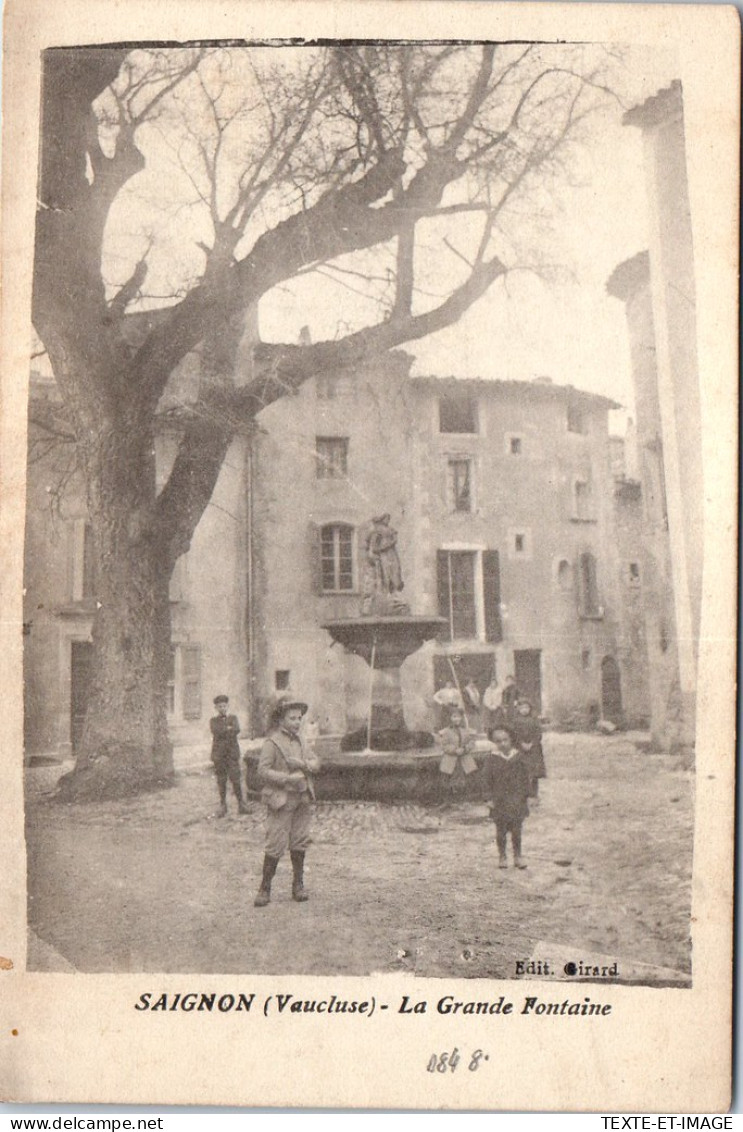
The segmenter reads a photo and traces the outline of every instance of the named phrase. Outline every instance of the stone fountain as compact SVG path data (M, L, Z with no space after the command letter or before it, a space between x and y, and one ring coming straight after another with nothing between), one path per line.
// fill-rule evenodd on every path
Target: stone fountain
M390 514L385 514L372 519L365 542L366 560L363 578L361 610L358 617L335 620L322 624L334 640L351 653L362 658L369 666L369 709L366 727L345 735L341 741L341 751L400 751L431 747L434 738L429 732L409 731L404 722L400 681L400 669L405 659L427 642L437 638L446 621L442 618L411 614L409 606L399 597L404 585L396 546L397 534L390 524Z

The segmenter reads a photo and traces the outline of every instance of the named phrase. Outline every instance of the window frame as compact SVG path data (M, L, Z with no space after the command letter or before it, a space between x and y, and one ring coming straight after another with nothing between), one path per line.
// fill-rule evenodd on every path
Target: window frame
M579 523L589 523L596 522L596 516L594 508L594 497L591 477L585 474L573 477L571 489L571 521Z
M504 434L504 448L506 456L519 459L524 457L526 453L525 437L523 433L508 432ZM514 451L514 443L519 447Z
M446 589L448 605L447 611L440 607L440 614L447 619L449 638L453 641L478 640L479 636L477 589L478 577L478 551L474 549L444 549L440 552L445 555L447 566ZM455 609L455 597L462 592L467 592L467 587L459 586L455 593L455 581L461 582L465 573L458 570L466 561L471 567L471 607L463 612L459 609ZM452 559L456 560L459 578L455 580ZM472 631L468 632L470 624Z
M437 406L438 418L438 431L440 435L457 436L474 436L480 434L479 399L471 394L458 392L439 393ZM472 427L462 428L444 427L443 419L445 407L454 411L457 400L462 406L466 402L468 412L467 416L472 419Z
M559 590L566 593L573 589L575 576L575 568L573 563L564 555L555 559L554 574L555 582ZM563 566L567 569L563 571Z
M340 521L333 521L319 526L320 590L321 595L349 595L357 592L357 568L356 531L352 524ZM341 533L347 533L350 556L350 586L341 588L338 583L341 579ZM333 531L333 584L332 588L325 586L325 568L324 563L329 560L324 553L326 531Z
M203 669L201 644L186 641L182 642L171 642L171 669L167 683L166 713L169 723L182 723L203 719ZM190 667L188 660L189 656L195 663L194 667Z
M508 558L512 561L531 561L533 552L532 533L531 528L513 527L508 529ZM522 545L520 549L517 546L517 540L522 539Z
M579 590L580 616L587 620L601 620L604 615L604 609L600 597L600 588L598 578L598 560L591 550L584 550L579 554L577 571Z
M446 487L447 505L450 512L454 514L473 514L475 510L475 461L470 455L452 453L447 455L446 461ZM467 494L468 504L465 508L457 505L456 476L454 470L458 466L464 466L467 470Z
M475 641L490 644L500 643L503 639L502 599L500 554L497 549L479 545L450 545L441 546L436 552L437 603L440 616L444 617L447 623L442 638L452 642L470 642ZM473 632L462 635L462 625L456 622L454 614L454 588L452 584L452 556L469 556L472 561L472 608ZM444 558L446 562L445 573L443 567Z
M348 478L349 436L339 436L316 435L315 440L315 479L324 480L342 481ZM329 451L324 453L321 449L323 445L328 446ZM335 458L340 454L340 462Z

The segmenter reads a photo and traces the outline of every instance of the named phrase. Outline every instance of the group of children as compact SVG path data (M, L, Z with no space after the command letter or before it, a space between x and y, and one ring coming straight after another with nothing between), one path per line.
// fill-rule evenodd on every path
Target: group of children
M513 678L509 678L498 702L486 692L483 705L488 711L486 731L491 746L484 767L484 781L491 817L495 824L500 868L507 868L507 838L511 836L514 866L520 869L527 868L522 856L521 834L522 824L529 813L528 803L538 798L539 779L546 776L540 721L531 703L516 690ZM445 725L437 735L443 752L439 765L444 792L451 799L461 798L468 777L479 769L473 753L479 732L470 726L458 689L450 682L436 701L446 714ZM237 737L241 728L236 716L229 714L227 695L220 695L213 699L218 713L210 721L213 742L212 751L220 798L219 816L227 814L226 796L227 782L231 781L240 814L251 812L243 797L240 779L240 754ZM469 703L475 709L474 693L470 692Z
M520 869L527 868L522 856L521 832L523 821L529 814L528 802L538 798L539 779L547 776L542 747L542 728L538 717L530 701L518 693L514 685L514 694L495 710L488 722L487 733L491 746L484 768L485 787L490 807L490 815L495 824L500 868L507 868L507 838L511 836L514 866ZM453 703L447 708L448 719L438 735L443 752L439 767L451 798L461 795L467 778L478 769L473 755L478 732L470 726L461 704Z

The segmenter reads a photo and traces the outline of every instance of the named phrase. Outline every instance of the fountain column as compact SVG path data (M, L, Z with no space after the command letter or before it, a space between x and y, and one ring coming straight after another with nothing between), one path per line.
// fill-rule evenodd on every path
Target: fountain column
M377 750L393 749L399 750L417 746L420 738L405 727L400 680L400 669L403 662L426 642L436 638L445 624L444 618L398 614L386 616L365 616L328 622L323 625L335 642L342 644L347 651L363 658L370 667L370 707L364 741L353 744L356 749L366 747ZM355 737L346 736L342 743Z

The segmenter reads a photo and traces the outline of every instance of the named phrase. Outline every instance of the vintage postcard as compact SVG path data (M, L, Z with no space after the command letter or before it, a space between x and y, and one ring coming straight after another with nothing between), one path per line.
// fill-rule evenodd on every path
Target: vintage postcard
M517 1110L725 1111L730 1101L736 615L739 16L733 7L648 4L131 2L10 0L4 30L2 401L2 679L3 697L0 1093L6 1101Z

